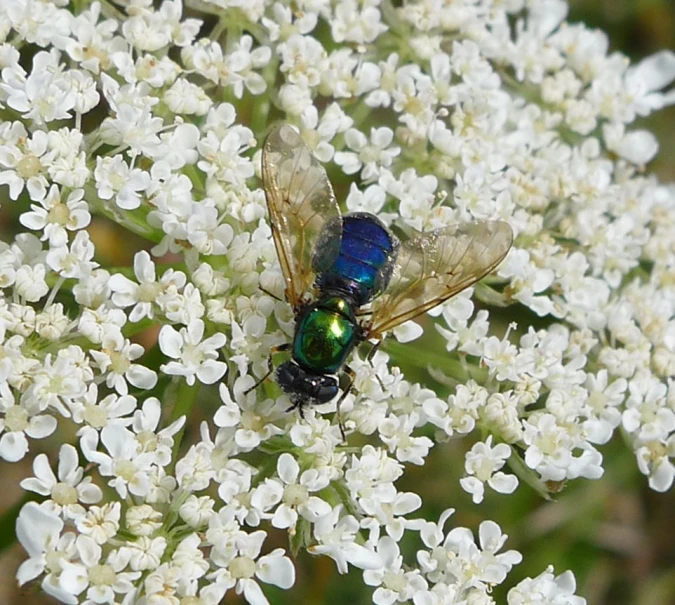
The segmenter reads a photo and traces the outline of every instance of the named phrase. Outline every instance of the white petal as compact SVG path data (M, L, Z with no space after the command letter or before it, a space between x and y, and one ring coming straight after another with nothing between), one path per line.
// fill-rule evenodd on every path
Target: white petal
M40 439L49 436L56 430L57 424L56 418L48 415L41 415L39 416L35 416L30 419L28 428L25 431L28 436L35 439Z
M180 358L184 341L182 336L171 325L164 325L160 331L158 338L160 349L162 353L174 359Z
M331 512L331 505L320 498L312 496L302 508L303 516L311 520L315 520ZM308 511L310 515L303 514Z
M485 550L491 550L492 552L496 552L504 542L506 538L498 524L492 521L483 521L479 527L479 536L481 547Z
M283 550L277 549L268 555L261 557L258 562L256 576L266 583L274 585L284 589L290 588L295 583L295 570L293 564L287 557L283 556Z
M134 260L134 272L137 278L141 282L154 282L156 274L155 271L155 266L148 252L144 250L142 250L135 255Z
M650 132L646 130L635 130L626 134L618 144L613 149L618 155L632 163L638 165L644 165L653 159L659 150L659 146L658 139Z
M102 497L102 490L96 485L92 483L80 483L77 488L78 494L78 499L85 504L92 504L100 501Z
M37 558L32 558L23 562L20 566L16 574L16 576L19 586L21 586L27 582L37 577L41 573L42 573L45 567L41 559Z
M400 555L400 550L397 543L393 539L388 536L385 536L379 539L377 551L382 560L383 567L391 571L400 567L397 563L397 560Z
M375 605L391 605L398 601L398 593L388 588L384 588L380 586L374 591L372 599Z
M407 321L393 329L393 333L397 341L401 343L408 343L420 337L423 333L423 329L419 324L414 321Z
M131 385L137 388L147 390L151 389L156 385L158 378L156 373L152 370L138 364L132 364L126 372L125 376Z
M23 506L17 519L16 528L16 534L19 541L29 555L33 557L43 554L47 544L54 546L64 525L63 521L57 516L47 511L34 502L30 502Z
M78 552L82 561L87 567L91 567L100 561L102 554L102 548L94 540L94 539L87 535L78 536L76 544Z
M120 274L113 274L108 281L108 286L112 291L118 295L115 299L116 300L124 301L116 304L121 304L121 306L126 306L135 303L138 289L138 285L125 276Z
M344 547L344 555L347 561L352 565L360 569L380 569L382 566L382 562L378 554L371 550L356 544L350 544Z
M672 485L675 475L675 468L671 462L665 457L658 462L649 479L649 486L656 491L662 493L667 491Z
M468 493L472 494L472 498L474 503L478 504L483 501L484 495L484 485L481 481L474 477L470 476L471 477L465 477L460 479L460 484L463 489Z
M399 494L394 503L393 509L394 515L404 515L414 511L420 508L422 504L422 501L420 496L414 493L405 492L405 493Z
M208 338L202 342L202 346L204 350L216 350L222 348L226 344L227 340L226 336L221 333L216 333Z
M109 424L102 429L101 434L101 440L110 454L114 458L128 458L129 449L134 447L135 441L132 433L122 426Z
M22 480L20 483L21 488L28 491L32 491L41 495L46 496L51 493L51 488L47 486L41 481L38 479L32 477Z
M40 454L35 459L33 465L33 470L35 477L41 481L46 486L52 487L58 482L52 470L47 457L45 454Z
M193 319L187 327L187 341L195 345L199 344L202 340L204 332L204 322L200 319Z
M249 604L254 605L269 605L269 603L258 584L253 580L240 580L238 584L239 586L243 586L243 590L244 596Z
M227 370L227 365L226 363L214 360L206 360L199 368L196 374L198 379L205 384L213 384L222 378L225 374Z
M630 85L638 85L640 89L649 92L662 90L666 86L675 79L675 53L665 50L656 53L646 58L636 65L627 69L625 77L626 83Z
M88 577L87 568L83 565L75 564L66 561L62 564L64 568L59 575L59 584L62 589L72 594L77 595L87 588L88 584Z
M277 467L277 472L282 481L288 485L296 483L299 472L299 465L293 456L288 453L282 453L278 460Z
M511 474L506 474L502 472L497 472L492 478L488 480L488 484L497 492L505 494L510 494L518 487L518 480L516 476Z
M28 451L28 442L25 436L22 432L10 432L8 433L4 433L0 439L0 457L9 462L16 462L22 459Z
M291 527L296 524L298 516L297 512L292 508L285 504L281 504L275 511L271 521L272 526L281 529L285 529ZM330 506L329 511L330 513Z
M231 427L236 426L240 423L241 417L240 409L234 404L232 405L222 405L216 412L213 419L216 426L223 428L224 427ZM221 387L225 385L222 382Z
M60 449L59 454L58 475L61 481L69 482L69 479L75 475L79 467L79 459L76 448L69 444L63 444ZM74 479L79 481L79 478Z

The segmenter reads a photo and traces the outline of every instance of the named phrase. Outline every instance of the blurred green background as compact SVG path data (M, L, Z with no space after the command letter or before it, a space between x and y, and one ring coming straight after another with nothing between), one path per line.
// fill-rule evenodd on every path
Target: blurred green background
M546 502L524 485L511 497L489 491L483 504L475 506L457 484L463 469L463 453L472 445L468 439L437 447L424 468L410 467L398 485L400 490L420 493L426 506L419 515L434 521L447 506L458 510L447 526L462 525L476 531L481 521L492 518L510 535L507 546L523 552L524 562L513 569L506 583L510 587L526 576L536 576L552 563L557 574L571 568L578 581L577 594L584 596L590 605L675 605L675 490L660 495L649 490L646 479L638 472L632 452L618 438L603 448L606 472L600 481L576 480L551 502ZM671 0L572 0L569 22L581 21L608 32L612 50L620 50L636 61L659 50L675 47L675 2ZM272 603L300 602L310 604L369 603L371 590L363 585L360 572L354 569L346 577L338 575L332 560L301 555L296 563L297 585L289 592L264 587ZM13 543L13 534L6 532L0 538L0 605L22 604L29 605L56 603L33 586L17 589L14 577L16 569L25 556L21 547ZM675 108L669 108L634 125L654 131L661 144L660 154L648 167L666 181L675 181ZM15 511L23 495L17 483L31 473L29 462L12 465L0 461L0 477L4 494L0 502L0 512L6 521ZM99 253L111 264L130 264L135 249L129 241L120 251L118 235L106 222L92 225ZM60 435L52 440L30 444L33 452L55 450L68 436ZM5 232L17 215L11 204L0 211L0 232ZM421 546L413 537L403 543L405 559L413 564L415 551ZM282 533L270 538L265 547L285 546ZM506 588L499 588L494 595L498 603L506 603ZM224 603L244 603L243 599L229 595Z

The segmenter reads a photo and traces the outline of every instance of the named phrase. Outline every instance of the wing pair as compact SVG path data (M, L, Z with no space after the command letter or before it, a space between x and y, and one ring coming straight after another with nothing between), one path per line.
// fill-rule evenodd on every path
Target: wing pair
M379 339L388 330L427 311L469 287L490 272L502 261L512 244L513 234L510 225L500 221L477 221L421 234L401 243L392 277L387 290L373 301L371 318L365 335L369 339ZM296 131L289 124L281 124L274 127L266 138L263 149L262 173L273 236L285 281L287 299L296 311L303 303L303 296L313 288L315 277L312 267L314 248L327 221L340 218L340 211L326 172Z

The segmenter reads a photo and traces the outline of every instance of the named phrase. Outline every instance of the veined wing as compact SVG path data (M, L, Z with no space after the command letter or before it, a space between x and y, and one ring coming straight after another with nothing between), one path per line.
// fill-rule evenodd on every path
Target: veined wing
M392 279L386 291L373 302L371 321L366 333L368 338L379 339L384 332L427 311L469 287L489 273L503 260L511 246L513 238L512 228L506 223L499 221L477 221L422 234L400 245Z
M285 281L287 301L296 309L301 305L303 296L313 286L315 275L311 265L316 243L326 222L332 219L339 220L340 213L331 184L323 167L303 141L298 133L288 124L280 124L273 128L264 142L262 158L262 176L274 241ZM339 229L334 237L339 237Z

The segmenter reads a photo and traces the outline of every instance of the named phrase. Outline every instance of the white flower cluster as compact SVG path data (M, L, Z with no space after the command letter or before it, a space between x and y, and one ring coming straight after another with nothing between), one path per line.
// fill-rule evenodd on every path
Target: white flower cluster
M494 604L491 592L522 559L516 551L500 552L507 538L494 522L482 522L476 539L468 528L444 529L450 509L436 523L411 516L423 506L419 495L397 489L406 464L423 465L437 442L481 430L489 436L468 450L461 485L478 504L488 488L508 495L519 485L505 465L543 492L570 479L603 475L601 445L622 429L652 489L669 490L675 476L675 190L643 172L658 149L653 134L629 128L632 121L674 102L675 54L664 51L631 67L600 32L564 22L568 6L561 0L419 0L396 8L378 0L183 0L69 3L65 0L0 1L0 186L20 209L15 237L0 248L0 458L17 462L29 453L32 441L68 429L78 445L62 445L55 475L44 453L21 486L44 500L23 506L16 532L29 557L17 572L20 584L39 577L44 590L65 603L216 604L232 589L254 605L267 603L260 582L289 589L296 577L286 551L263 546L270 531L287 532L291 548L333 558L340 572L359 567L377 605L411 601L417 605ZM474 219L498 218L511 223L517 240L496 275L437 309L446 352L411 347L452 390L442 397L388 365L387 344L369 362L354 358L356 396L347 397L341 411L347 435L361 434L369 444L358 448L343 445L332 405L288 414L289 400L273 384L250 390L266 370L271 349L290 340L294 323L289 305L273 298L284 290L260 182L260 147L268 124L279 119L293 124L321 162L330 162L347 190L345 208L377 213L388 223L424 231ZM156 259L170 253L171 265L156 263L147 251L137 252L132 269L101 266L89 228L93 217L104 216L149 242ZM582 605L572 574L548 570L508 591L508 604ZM222 403L214 417L178 454L186 415L206 391L196 387L218 383ZM161 366L151 370L133 334L155 325ZM404 560L398 543L411 532L419 542L416 560ZM393 331L400 343L421 337L423 328L409 323ZM513 312L547 327L536 331L521 319L498 338ZM177 397L173 418L162 418L162 403ZM201 11L204 21L184 17L184 4ZM471 295L485 303L477 313Z

